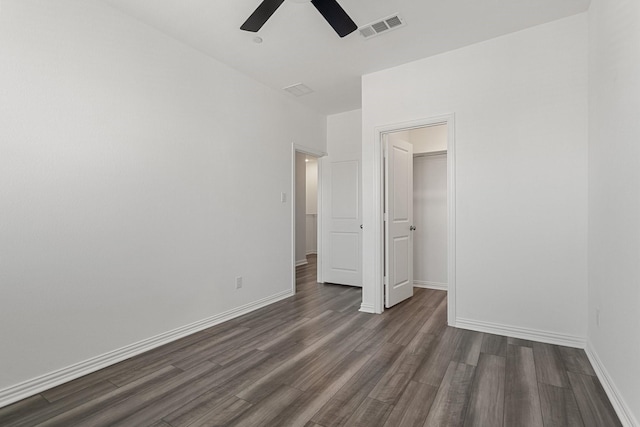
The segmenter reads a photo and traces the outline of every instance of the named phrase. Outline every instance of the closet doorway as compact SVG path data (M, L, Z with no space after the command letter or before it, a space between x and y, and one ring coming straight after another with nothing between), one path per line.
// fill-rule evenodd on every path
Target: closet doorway
M419 287L443 290L448 290L448 205L448 163L447 159L448 139L448 123L438 123L431 125L400 130L387 133L383 143L385 163L384 178L385 182L384 205L384 258L385 306L390 307L412 295L411 287ZM407 147L406 152L411 153L413 157L405 167L409 173L407 188L413 195L408 204L411 214L409 222L397 220L394 210L400 198L393 193L406 188L395 183L398 173L394 171L394 177L388 176L391 172L401 166L393 153L403 146ZM412 229L409 233L397 233L393 230L399 226ZM405 234L411 239L407 249L401 250ZM410 257L405 263L400 255L406 256Z

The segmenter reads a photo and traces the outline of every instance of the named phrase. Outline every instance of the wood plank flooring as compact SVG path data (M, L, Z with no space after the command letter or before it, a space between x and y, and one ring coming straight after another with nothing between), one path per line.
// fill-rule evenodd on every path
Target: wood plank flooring
M360 288L315 283L315 257L309 257L310 264L297 269L297 294L293 297L161 347L4 408L0 408L0 426L152 426L156 427L211 426L369 426L483 426L546 426L621 426L584 352L580 350L456 329L446 326L446 293L416 288L414 297L378 316L358 312L361 296Z

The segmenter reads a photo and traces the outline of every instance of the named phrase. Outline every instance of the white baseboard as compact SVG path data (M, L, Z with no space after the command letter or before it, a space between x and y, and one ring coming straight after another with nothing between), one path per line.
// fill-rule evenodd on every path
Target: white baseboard
M317 255L317 251L315 250L311 251L307 251L306 254L307 255Z
M585 350L588 358L595 371L598 378L599 379L621 422L626 427L640 427L640 425L629 408L606 369L602 363L598 355L590 342L588 342Z
M296 265L296 267L306 265L308 264L308 262L305 258L304 260L300 260L296 261L295 267Z
M448 285L447 283L435 282L428 281L414 280L414 287L430 289L438 290L442 290L446 291L448 289Z
M584 349L586 344L586 338L582 337L559 333L494 323L461 318L458 317L455 322L455 326L459 328L505 336L527 340L535 341L557 345Z
M362 303L360 308L359 311L362 312L374 314L377 314L373 305L367 304Z
M0 408L23 399L37 394L54 387L99 370L160 346L216 325L289 297L293 295L291 289L271 296L196 322L129 345L61 369L0 390Z

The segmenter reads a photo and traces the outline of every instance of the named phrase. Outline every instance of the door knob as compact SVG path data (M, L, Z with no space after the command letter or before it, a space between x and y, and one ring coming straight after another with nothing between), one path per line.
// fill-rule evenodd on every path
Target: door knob
M410 226L410 231L415 231L416 229L417 228L413 225Z
M363 229L363 225L361 223L360 225L360 229Z

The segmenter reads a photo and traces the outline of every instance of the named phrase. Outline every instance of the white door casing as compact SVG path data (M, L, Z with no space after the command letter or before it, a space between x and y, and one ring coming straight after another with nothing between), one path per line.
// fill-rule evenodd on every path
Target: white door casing
M393 141L389 138L385 138L385 233L385 304L387 308L413 296L413 238L412 234L413 226L413 146L408 142L397 140Z
M359 158L337 158L329 156L322 159L323 165L322 169L323 229L322 277L325 282L362 287L362 232L360 227L362 223L360 179L361 172Z

